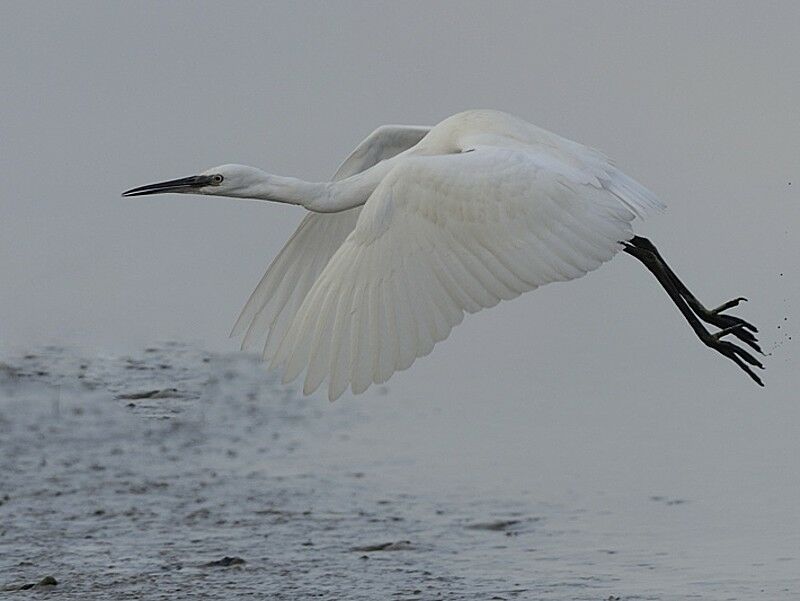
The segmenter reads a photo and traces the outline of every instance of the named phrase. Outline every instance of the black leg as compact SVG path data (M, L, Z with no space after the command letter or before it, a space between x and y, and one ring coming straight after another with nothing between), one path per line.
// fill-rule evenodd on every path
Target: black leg
M694 296L671 269L651 241L643 237L635 236L628 244L651 253L658 259L677 287L679 292L693 311L700 319L721 329L733 329L731 333L759 353L763 354L754 334L758 332L757 328L748 322L740 318L722 313L722 312L748 300L742 296L726 302L714 309L709 310Z
M763 369L763 365L748 352L736 345L723 339L725 335L733 334L754 348L760 351L750 329L755 330L755 328L743 320L731 316L721 315L721 311L736 305L738 301L732 301L713 311L707 310L688 290L674 274L649 240L635 236L630 242L623 242L625 252L636 258L654 275L676 305L702 342L732 360L750 376L756 383L763 386L761 379L754 373L751 366ZM709 315L728 317L733 321L728 322L719 332L712 334L702 325L700 318L717 326ZM742 338L741 334L744 330L753 340Z

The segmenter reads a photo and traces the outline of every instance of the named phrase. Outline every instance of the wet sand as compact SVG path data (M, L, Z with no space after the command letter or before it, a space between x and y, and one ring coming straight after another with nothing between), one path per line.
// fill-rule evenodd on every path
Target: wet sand
M648 489L650 480L634 457L623 467L631 486L607 488L588 471L563 481L563 466L550 474L532 464L527 451L509 455L487 413L477 415L479 432L459 431L458 408L438 408L425 400L399 401L378 390L369 401L336 402L300 398L293 389L279 386L252 356L211 354L178 345L166 345L126 357L82 357L72 351L52 348L6 359L0 370L0 588L14 599L54 594L64 598L121 599L195 598L346 599L795 599L800 592L800 528L796 522L796 473L753 498L719 504L729 488L707 489L685 478L664 484L676 492ZM578 453L580 433L564 453ZM760 506L763 514L750 520L741 518ZM48 575L58 584L39 584Z

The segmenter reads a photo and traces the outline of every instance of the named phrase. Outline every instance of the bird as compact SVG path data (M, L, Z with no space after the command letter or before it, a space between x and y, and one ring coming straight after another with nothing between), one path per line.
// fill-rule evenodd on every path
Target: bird
M747 299L741 296L708 310L679 279L650 240L633 233L633 221L666 208L654 193L621 171L604 153L536 126L519 117L496 110L469 110L450 116L434 126L383 125L376 129L345 159L331 181L311 182L267 173L254 167L226 163L194 175L133 188L123 193L125 197L170 193L210 195L284 203L304 207L308 213L269 267L245 305L230 335L243 335L242 350L258 348L271 368L282 370L284 384L292 381L305 371L303 394L311 394L327 380L329 400L338 399L348 387L357 395L426 355L468 315L549 283L576 279L601 266L621 251L637 259L656 278L702 343L734 362L760 386L764 384L754 369L764 369L761 362L733 338L761 354L755 325L726 312Z

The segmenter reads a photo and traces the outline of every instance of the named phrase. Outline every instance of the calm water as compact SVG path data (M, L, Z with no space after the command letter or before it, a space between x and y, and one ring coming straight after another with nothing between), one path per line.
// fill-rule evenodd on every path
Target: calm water
M760 405L734 398L726 408L704 407L700 399L683 399L668 405L638 399L576 399L573 404L534 398L524 403L494 397L477 406L448 406L430 398L403 398L384 388L365 398L336 402L301 398L291 389L277 385L251 356L210 354L169 344L128 357L83 357L70 350L46 349L0 363L0 587L10 589L51 575L59 582L45 593L66 598L483 599L797 599L800 594L800 416L795 405ZM42 597L43 590L14 591L14 598Z

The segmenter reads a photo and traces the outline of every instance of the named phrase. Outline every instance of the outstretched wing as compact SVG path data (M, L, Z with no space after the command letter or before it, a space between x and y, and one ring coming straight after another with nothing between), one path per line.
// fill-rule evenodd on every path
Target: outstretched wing
M243 309L232 331L231 336L243 334L242 349L254 348L263 343L264 359L270 359L305 296L334 253L355 227L361 207L339 213L331 214L308 213L295 232L269 267ZM378 128L357 146L337 170L333 180L343 179L364 170L417 144L431 128L419 126L386 125Z
M337 251L302 302L271 363L284 368L284 381L291 381L307 368L304 393L312 393L327 377L329 399L338 398L349 385L357 394L373 383L385 382L395 371L408 368L417 357L424 356L461 321L465 312L474 312L551 282L578 278L611 258L632 235L630 224L638 210L649 205L649 192L611 167L599 180L596 168L575 166L537 151L483 146L462 154L410 157L396 166L377 187L362 210L355 229ZM624 176L624 188L616 179Z
M356 147L340 166L332 180L340 180L361 172L416 145L432 128L425 126L390 125L383 125L376 129Z

